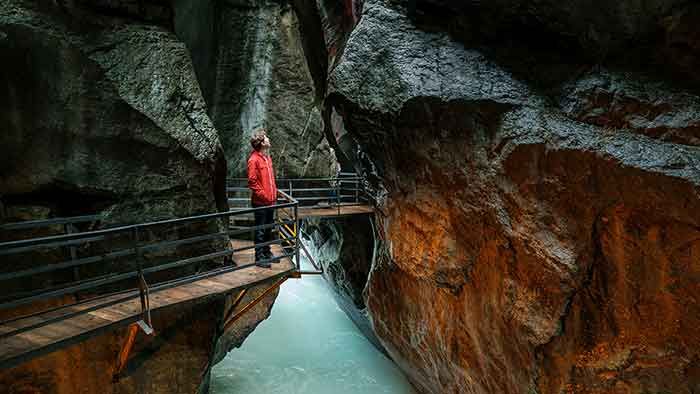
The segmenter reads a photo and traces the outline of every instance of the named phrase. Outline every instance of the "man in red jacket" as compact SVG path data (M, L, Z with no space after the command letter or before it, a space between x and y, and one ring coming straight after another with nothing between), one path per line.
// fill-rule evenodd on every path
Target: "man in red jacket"
M262 207L269 207L276 203L278 191L277 190L272 162L269 152L271 145L264 129L259 129L253 133L250 142L253 148L253 151L250 156L247 163L248 185L252 192L251 199L251 204L253 208ZM269 245L258 247L257 245L272 240L272 228L256 229L254 239L256 245L255 252L255 259L257 265L268 268L270 267L270 262L263 263L260 261L272 258L272 253ZM274 208L258 210L254 212L255 222L255 226L260 226L274 223Z

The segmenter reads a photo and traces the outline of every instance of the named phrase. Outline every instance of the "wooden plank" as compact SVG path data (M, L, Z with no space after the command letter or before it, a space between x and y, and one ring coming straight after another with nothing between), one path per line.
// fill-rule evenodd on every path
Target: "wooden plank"
M122 313L126 316L130 316L141 315L142 311L141 303L139 297L125 302L107 307L113 311Z
M319 208L320 207L299 207L299 214L300 218L313 217L334 217L354 215L361 215L374 213L374 208L368 205L341 205L340 210L336 207L331 206Z
M175 287L173 288L167 289L160 292L163 298L159 300L156 304L151 303L151 310L162 306L178 303L184 302L190 299L189 293L181 287ZM150 301L153 302L153 300Z
M62 317L75 312L78 312L126 297L136 292L126 292L88 301L75 305L69 305L58 309L16 320L0 325L0 333L21 329L37 324L39 324L51 319Z
M300 219L311 217L329 218L356 215L366 215L374 213L374 207L364 204L347 203L341 206L340 210L335 206L306 206L298 208L298 214ZM230 218L233 225L249 226L253 225L254 219L252 214L246 214ZM280 208L277 213L277 216L286 220L293 219L293 209L289 208Z
M14 331L15 331L15 329L11 327L4 325L0 325L0 335L3 334L8 333Z
M44 327L35 330L23 332L12 337L18 337L23 339L30 343L32 349L39 349L47 346L64 338L74 337L77 332L66 332L65 329L62 329L61 324L52 324L51 328L55 330L50 332L36 332Z
M53 344L60 343L68 338L72 338L93 330L97 327L113 322L87 315L82 315L75 318L65 320L59 323L55 323L32 330L18 334L15 337L23 338L33 343L33 347L40 348L48 347Z
M4 344L0 348L0 368L4 368L68 345L81 341L98 334L106 329L122 326L137 320L142 313L139 297L75 316L2 339ZM271 268L251 267L217 275L212 277L151 293L150 301L152 311L195 300L203 300L211 296L221 295L289 274L295 268L290 260L286 258L277 264L273 264ZM116 295L100 300L95 300L80 306L67 307L63 310L48 312L45 316L39 315L16 321L18 327L26 327L29 323L69 313L78 309L83 309L105 300L114 300ZM0 332L17 328L6 324L0 327ZM282 253L282 249L276 245L272 248L278 255ZM238 245L253 244L249 241L234 241Z
M215 277L215 278L210 279L206 279L199 281L201 285L205 287L214 289L217 291L231 291L230 286L220 281Z
M35 345L26 339L18 336L14 336L12 337L4 338L2 344L2 356L7 358L11 357L15 357L26 352L26 349L31 348Z
M108 308L88 312L89 315L101 318L107 320L116 322L128 317L132 316L132 315L112 309Z

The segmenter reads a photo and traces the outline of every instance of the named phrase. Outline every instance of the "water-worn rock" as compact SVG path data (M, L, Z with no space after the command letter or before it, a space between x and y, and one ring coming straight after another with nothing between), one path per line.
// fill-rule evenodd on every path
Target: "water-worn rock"
M0 122L5 126L0 136L0 220L29 220L71 215L101 213L100 225L121 224L211 212L227 208L225 189L226 165L220 140L208 114L187 48L170 29L171 6L166 1L65 1L43 2L13 0L0 3L0 51L3 61L0 67ZM69 393L78 392L103 393L191 393L205 389L209 369L229 347L214 347L217 341L240 344L258 323L267 317L276 294L272 293L226 332L221 329L230 302L217 299L152 312L156 336L149 338L140 333L126 371L115 380L118 353L123 345L127 330L123 327L0 372L0 391L14 393ZM72 269L3 282L1 294L33 290L75 280ZM82 266L80 274L95 276L124 270L137 262L131 258ZM2 310L0 320L77 301L72 295L11 310ZM17 264L5 258L1 270L16 270L49 261L46 255L20 256ZM147 264L167 258L181 258L192 250L187 247L168 252L156 251L146 256ZM42 232L2 234L0 239L63 233L61 226L53 226ZM186 226L170 231L140 235L163 240L195 230ZM84 249L118 247L119 240L110 239L107 246L97 241ZM62 249L49 256L56 261L67 259ZM261 293L265 286L249 290L249 298ZM80 230L94 229L92 223L80 224ZM157 276L146 276L151 284L158 280ZM190 270L202 268L192 265L184 268Z
M409 15L419 24L438 25L439 29L448 31L455 38L490 51L502 46L518 52L519 56L528 57L533 50L549 48L550 55L553 49L566 53L571 57L582 57L591 62L605 61L640 66L647 69L653 67L670 71L669 77L679 77L683 80L692 79L697 86L698 76L695 70L700 62L700 31L697 26L700 19L700 5L682 0L652 0L648 1L624 0L613 2L602 0L581 1L573 0L543 0L535 2L522 0L463 1L459 0L389 0L395 5L405 7Z
M620 130L637 132L655 138L676 143L696 146L700 145L700 100L697 95L687 93L679 89L673 89L661 82L651 79L646 76L632 73L614 73L598 69L587 74L564 87L560 105L567 115L577 120L600 126L610 132Z
M172 33L158 27L106 17L77 8L66 9L50 4L9 0L0 7L0 29L7 37L0 45L4 61L0 71L0 82L5 92L0 99L0 120L6 127L0 138L4 156L0 168L0 192L6 205L33 203L47 205L59 216L107 211L107 222L123 223L211 211L226 206L224 185L225 173L223 154L217 133L208 117L186 48Z
M206 2L190 0L177 0L175 10L175 30L191 50L199 79L203 87L211 118L219 131L228 162L229 175L233 177L245 175L246 164L251 148L248 141L253 131L259 127L266 127L272 142L272 152L278 177L329 176L334 156L324 138L321 117L314 94L314 84L306 64L296 16L287 2L260 0Z
M693 328L700 322L700 291L696 285L700 229L700 156L694 126L698 96L690 90L675 87L644 72L613 71L574 63L584 71L542 85L517 73L525 67L514 58L497 56L498 50L469 45L449 27L416 24L404 8L389 1L375 0L366 2L361 20L349 38L340 62L330 75L327 104L343 118L339 125L361 143L388 194L381 210L385 214L379 224L383 245L366 287L366 303L376 333L391 355L421 391L466 393L657 392L692 393L700 389L700 373L694 365L700 356L700 337ZM629 38L643 37L647 24L631 28ZM559 33L566 36L577 27L566 25ZM583 11L562 6L576 16ZM584 10L597 15L604 8Z

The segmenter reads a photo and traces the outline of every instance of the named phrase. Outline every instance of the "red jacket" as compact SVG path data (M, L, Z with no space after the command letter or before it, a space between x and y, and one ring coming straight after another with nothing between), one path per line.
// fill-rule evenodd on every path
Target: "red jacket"
M275 203L277 199L277 190L271 157L264 155L257 151L253 151L248 160L247 165L248 185L252 192L252 203L255 205L271 205Z

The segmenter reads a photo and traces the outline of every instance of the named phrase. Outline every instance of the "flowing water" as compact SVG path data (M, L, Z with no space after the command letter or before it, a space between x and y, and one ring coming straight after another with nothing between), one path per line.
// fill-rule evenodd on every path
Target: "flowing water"
M332 291L320 276L305 276L300 280L290 279L282 286L269 318L261 323L245 341L241 348L233 350L212 371L211 389L214 394L244 393L249 394L299 393L308 394L332 393L336 394L377 393L408 394L415 392L395 365L368 341L339 307L334 299Z

